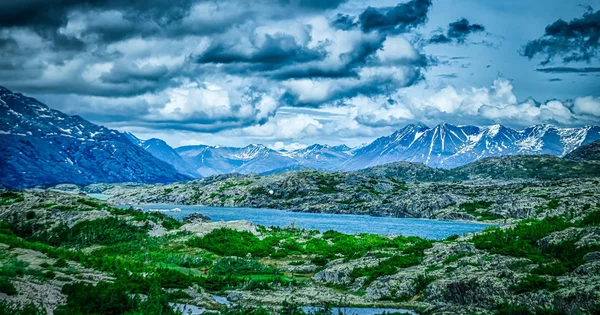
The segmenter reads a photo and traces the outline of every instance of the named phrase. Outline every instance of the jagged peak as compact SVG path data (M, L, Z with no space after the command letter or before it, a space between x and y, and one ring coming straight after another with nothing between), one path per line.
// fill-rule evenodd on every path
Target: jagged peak
M268 149L265 145L261 144L250 144L246 146L241 149L257 149L261 150L264 149Z
M353 149L347 145L343 144L341 145L339 145L331 147L332 149L342 151L349 151Z
M330 148L330 146L329 145L319 144L313 144L303 149L299 149L299 151L304 151L317 150Z

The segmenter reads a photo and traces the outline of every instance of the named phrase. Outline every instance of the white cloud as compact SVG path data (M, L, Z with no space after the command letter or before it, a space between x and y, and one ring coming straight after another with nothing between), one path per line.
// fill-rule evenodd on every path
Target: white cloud
M320 134L323 127L323 124L316 119L306 114L300 114L293 117L277 119L272 119L264 125L260 125L247 127L240 131L241 133L248 136L258 137L268 139L300 139Z
M600 117L600 97L593 98L595 97L587 96L589 97L583 97L575 99L573 108L573 112L580 115L589 115L591 116Z
M359 110L355 116L360 123L370 126L396 126L413 121L418 121L430 124L435 124L445 122L463 124L505 124L510 126L521 127L542 123L572 126L588 123L597 123L597 118L600 113L600 99L591 97L576 98L573 102L553 100L541 104L531 100L519 102L513 91L513 86L510 81L502 78L497 78L490 87L472 87L459 90L452 86L447 86L426 96L409 96L397 94L390 96L391 104L384 99L378 98L369 99L357 98L348 102Z

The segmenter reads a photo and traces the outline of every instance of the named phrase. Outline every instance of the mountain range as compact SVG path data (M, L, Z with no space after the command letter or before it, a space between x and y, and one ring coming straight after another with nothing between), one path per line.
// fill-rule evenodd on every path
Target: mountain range
M200 145L175 148L165 147L164 151L175 151L188 165L187 169L193 169L201 176L231 173L250 174L248 173L267 174L307 168L321 170L338 170L351 171L399 161L415 162L438 168L453 168L468 164L486 157L510 155L538 155L547 154L562 157L581 146L600 139L600 126L587 126L580 128L560 128L550 125L535 125L521 130L517 130L500 125L482 127L476 126L457 126L449 124L441 124L431 128L421 124L410 124L388 136L379 138L367 145L354 149L344 145L334 146L315 144L303 149L291 151L277 151L262 145L250 145L242 148ZM154 155L160 158L163 154L152 151Z
M508 155L539 155L546 154L563 157L579 147L600 139L600 127L562 128L550 125L536 125L520 130L500 125L486 126L458 126L445 123L431 128L423 124L410 124L387 136L381 137L366 145L354 149L344 145L334 146L315 144L302 149L289 151L272 149L260 144L253 144L240 148L234 147L199 145L173 148L162 140L154 138L143 140L130 133L123 133L96 125L78 116L70 116L50 108L36 100L0 87L0 167L0 184L17 187L68 182L82 184L97 182L139 182L152 183L169 182L228 173L255 174L269 174L301 169L311 169L335 171L351 171L399 161L415 162L438 168L455 168L488 157Z

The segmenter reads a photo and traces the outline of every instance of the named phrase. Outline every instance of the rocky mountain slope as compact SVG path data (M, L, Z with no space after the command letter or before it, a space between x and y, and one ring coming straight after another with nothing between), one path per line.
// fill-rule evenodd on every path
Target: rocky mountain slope
M147 140L142 140L130 133L126 132L125 134L131 142L139 146L157 158L171 165L180 173L188 176L192 178L198 178L200 176L193 167L183 160L175 150L164 141L156 138L152 138Z
M588 126L581 128L559 128L549 125L537 125L521 130L516 130L499 125L483 127L473 126L456 126L448 124L442 124L432 128L421 125L409 125L389 136L380 138L356 151L352 157L335 168L341 170L354 170L399 161L420 162L433 167L451 168L464 165L486 157L510 155L531 155L546 154L558 156L563 156L580 146L600 139L600 126Z
M565 156L565 158L570 160L577 161L593 162L597 163L600 162L600 141L597 141L581 146Z
M23 187L44 184L71 183L86 184L101 182L129 182L162 183L186 180L190 177L178 173L171 165L157 159L143 149L133 144L122 134L117 131L93 124L78 116L70 116L50 108L36 100L0 87L0 184L13 187Z

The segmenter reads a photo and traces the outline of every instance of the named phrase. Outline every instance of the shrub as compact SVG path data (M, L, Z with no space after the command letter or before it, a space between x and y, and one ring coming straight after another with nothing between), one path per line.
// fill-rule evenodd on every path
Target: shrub
M461 253L459 254L455 254L448 257L442 262L445 264L449 264L455 262L464 257L468 256L469 255L465 253Z
M424 274L420 274L416 277L415 282L415 289L417 293L421 293L424 292L428 285L437 279L435 277Z
M568 269L564 266L562 262L558 261L556 262L545 264L539 264L536 268L531 271L536 274L541 275L559 276L564 274L568 272Z
M267 267L263 265L259 262L255 260L250 260L242 258L227 257L218 260L214 265L211 272L216 275L245 275L267 273L273 273L277 270Z
M257 257L262 257L267 256L270 252L271 248L262 247L261 242L256 236L249 232L243 231L242 232L227 228L220 228L212 231L201 238L197 237L191 239L187 241L188 246L203 248L219 255L244 257L249 253Z
M100 209L104 208L107 205L103 204L102 204L92 200L83 198L79 198L78 200L77 198L77 202L88 206L93 208Z
M356 268L349 274L351 278L367 277L367 283L373 282L376 278L387 275L391 275L397 272L399 269L414 266L419 264L421 260L421 257L415 256L394 256L390 258L381 262L375 266Z
M168 293L168 295L169 299L173 300L182 299L191 299L192 297L187 293L181 290L179 290L172 292Z
M13 204L14 203L24 201L24 196L18 193L10 191L7 191L0 194L0 206Z
M68 264L64 258L60 258L52 265L55 267L59 268L63 268L68 267Z
M160 287L153 286L146 292L147 298L143 300L130 295L125 285L121 282L110 283L104 282L100 282L96 285L80 282L72 284L65 284L61 292L67 296L67 304L60 306L55 310L55 315L86 314L157 314L170 315L176 313L169 304L167 295L163 293Z
M512 286L512 290L517 294L527 292L537 291L542 290L555 291L558 287L558 281L553 278L549 280L545 278L535 274L529 274L520 280L518 284Z
M148 227L138 227L114 217L110 217L93 220L80 222L71 228L63 223L50 231L41 234L34 238L54 246L59 246L63 245L72 246L109 245L124 242L135 242L140 241L145 238Z
M44 308L36 305L35 304L21 305L18 304L0 300L0 315L45 315L47 314Z
M163 288L186 288L190 287L193 283L193 277L180 272L173 269L165 268L159 268L156 272L158 280Z
M54 272L50 270L43 273L43 277L47 279L54 279L56 276L55 272Z
M10 296L12 295L16 295L17 293L17 291L15 287L9 279L5 277L0 277L0 292L4 293Z

